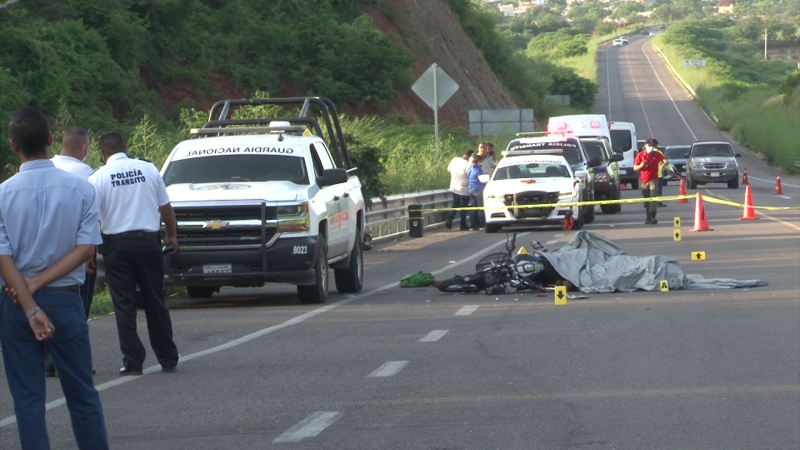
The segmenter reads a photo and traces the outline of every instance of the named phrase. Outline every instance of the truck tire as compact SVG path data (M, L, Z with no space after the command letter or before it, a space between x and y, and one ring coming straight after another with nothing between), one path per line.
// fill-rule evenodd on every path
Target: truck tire
M363 285L363 273L364 269L363 262L363 240L361 231L357 229L355 243L352 250L348 267L345 269L334 269L336 288L339 293L350 293L361 292Z
M502 227L501 225L493 224L488 224L488 222L485 226L485 233L497 233Z
M221 287L219 286L187 286L186 288L188 296L191 298L210 298L214 293L219 291Z
M727 187L731 189L738 189L739 187L739 177L738 172L736 178L732 180L727 182Z
M300 302L304 304L317 304L326 303L328 296L328 274L327 245L326 239L321 234L318 240L317 247L315 269L316 282L315 285L306 286L298 285L297 289Z

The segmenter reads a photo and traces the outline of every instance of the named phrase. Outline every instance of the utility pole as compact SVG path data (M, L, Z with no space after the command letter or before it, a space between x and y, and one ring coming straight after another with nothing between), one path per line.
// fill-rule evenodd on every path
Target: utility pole
M765 36L764 55L764 59L766 62L767 58L767 53L768 43L767 45L768 37L768 29L765 28Z

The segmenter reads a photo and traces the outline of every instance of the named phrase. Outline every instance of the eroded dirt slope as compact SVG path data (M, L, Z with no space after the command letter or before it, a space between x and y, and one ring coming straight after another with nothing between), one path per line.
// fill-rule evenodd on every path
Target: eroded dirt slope
M472 109L514 109L518 107L510 95L491 70L449 9L444 0L391 0L368 11L376 26L385 33L393 33L400 37L397 41L407 49L417 60L411 66L417 78L435 62L459 84L459 89L439 111L439 120L454 125L468 127L468 112ZM390 106L390 112L400 113L410 122L433 123L433 111L409 89L398 90Z

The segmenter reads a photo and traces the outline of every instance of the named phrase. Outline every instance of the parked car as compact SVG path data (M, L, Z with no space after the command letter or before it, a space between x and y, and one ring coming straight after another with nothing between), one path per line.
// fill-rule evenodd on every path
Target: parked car
M594 167L595 181L595 200L621 200L620 174L618 163L624 160L624 156L618 153L614 153L611 147L611 143L606 136L595 136L593 137L580 137L579 139L584 147L590 159L596 156L602 161L601 165ZM621 204L600 205L601 209L604 214L613 214L621 211Z
M576 206L535 207L539 205L580 202L586 200L582 195L582 176L585 180L587 173L577 174L566 159L559 155L539 155L522 152L513 152L506 155L498 164L484 190L484 203L487 210L486 225L485 229L488 234L499 231L502 227L561 224L567 215L571 214L575 221L574 229L581 229L585 221L585 213Z
M624 45L623 41L620 39L615 39L612 43L613 46L616 47L618 46L621 47Z
M707 183L727 183L728 188L739 188L739 180L738 164L736 160L741 154L735 153L730 143L719 141L704 141L693 143L690 152L685 154L687 160L686 164L687 184L690 189L696 189L697 185L703 185Z
M664 148L664 153L670 165L672 165L680 176L686 178L686 162L687 160L685 155L691 151L691 145L671 145ZM671 173L666 173L663 178L665 186L670 181L677 181L680 179Z

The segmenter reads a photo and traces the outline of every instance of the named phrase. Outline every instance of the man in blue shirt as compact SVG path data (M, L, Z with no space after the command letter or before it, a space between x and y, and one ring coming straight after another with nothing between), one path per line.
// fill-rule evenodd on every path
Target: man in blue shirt
M468 169L470 207L484 207L483 196L483 192L486 183L480 180L479 176L484 174L482 167L484 158L479 155L473 155L473 164ZM483 230L485 225L485 216L483 210L472 210L471 215L472 229L478 231Z
M70 415L74 435L79 449L108 449L108 441L101 402L92 377L92 361L87 322L78 289L84 280L84 263L94 256L95 245L102 243L94 189L88 182L56 168L48 158L52 138L45 116L34 107L27 107L16 113L9 127L12 149L22 161L19 173L0 185L0 273L3 285L9 288L16 302L4 292L0 293L0 342L7 380L13 400L20 441L22 449L50 449L45 420L45 376L43 358L45 347L55 363Z

